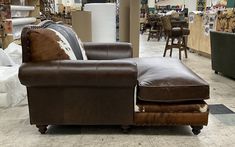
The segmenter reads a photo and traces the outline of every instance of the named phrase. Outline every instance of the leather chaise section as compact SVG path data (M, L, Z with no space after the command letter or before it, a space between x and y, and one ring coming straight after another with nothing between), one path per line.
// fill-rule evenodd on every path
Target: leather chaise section
M209 98L209 86L207 82L202 79L193 72L183 64L180 60L176 59L166 58L134 58L132 59L128 59L128 61L132 61L137 64L138 72L138 85L137 94L139 99L144 101L155 102L174 102L194 100L203 100Z

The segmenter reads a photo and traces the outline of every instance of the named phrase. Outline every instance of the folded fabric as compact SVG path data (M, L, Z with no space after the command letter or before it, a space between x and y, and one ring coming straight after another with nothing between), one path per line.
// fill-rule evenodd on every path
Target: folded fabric
M10 58L8 54L2 49L0 49L0 66L11 66L15 65L14 61Z
M3 51L7 53L9 57L13 60L15 64L20 65L22 64L22 46L17 44L13 42L11 43L10 43L6 49Z
M21 105L22 103L26 98L27 97L26 88L25 86L21 85L18 77L18 72L19 66L5 67L7 66L0 66L0 107L18 106L19 104Z

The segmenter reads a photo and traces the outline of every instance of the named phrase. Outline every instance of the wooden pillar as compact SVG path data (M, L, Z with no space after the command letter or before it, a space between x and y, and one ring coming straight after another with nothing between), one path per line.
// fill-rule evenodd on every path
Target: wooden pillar
M130 26L129 28L130 24L130 0L120 0L119 17L119 40L122 42L129 42L130 40Z
M130 42L132 43L133 49L133 53L134 57L139 57L139 43L140 21L140 16L139 11L140 13L140 7L139 0L130 0L130 7L131 5L130 10Z
M139 55L139 15L139 10L140 4L138 0L120 0L120 4L119 19L119 40L122 42L128 42L132 43L134 57L138 57Z
M72 28L74 29L78 36L81 40L81 41L86 42L91 42L92 40L92 31L91 22L92 24L91 19L91 12L85 11L73 11L72 14Z

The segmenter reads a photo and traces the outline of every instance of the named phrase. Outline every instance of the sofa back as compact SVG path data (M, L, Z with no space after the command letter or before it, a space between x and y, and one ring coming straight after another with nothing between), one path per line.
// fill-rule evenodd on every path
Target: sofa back
M235 39L235 35L234 33L230 33L222 32L211 31L210 33L211 43L211 51L212 65L212 69L216 71L216 72L220 72L227 76L235 78Z

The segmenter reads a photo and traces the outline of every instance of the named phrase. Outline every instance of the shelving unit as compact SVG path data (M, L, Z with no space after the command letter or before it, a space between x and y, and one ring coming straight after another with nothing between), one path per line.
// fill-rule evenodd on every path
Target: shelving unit
M155 9L159 12L168 12L172 10L174 10L178 12L179 10L180 12L182 8L178 6L171 5L168 5L164 6L157 6L157 9Z
M4 50L9 44L15 40L20 39L21 31L25 25L36 23L40 21L39 10L40 12L40 5L39 0L27 0L23 1L15 0L4 0L0 1L0 9L1 13L0 18L0 25L1 27L0 32L2 41L1 42L1 46Z

